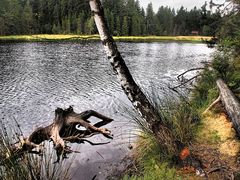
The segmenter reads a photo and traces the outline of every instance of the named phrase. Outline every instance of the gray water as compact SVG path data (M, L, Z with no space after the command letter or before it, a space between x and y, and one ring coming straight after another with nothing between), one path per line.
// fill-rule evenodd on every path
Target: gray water
M129 137L135 125L124 114L126 107L131 109L131 105L122 90L116 79L100 43L94 42L70 43L30 43L0 44L0 118L10 125L14 125L13 120L16 119L23 130L24 134L28 135L31 131L37 127L47 125L51 123L54 117L54 110L58 107L65 108L72 104L75 111L80 112L87 110L92 109L111 117L116 121L106 126L111 130L115 138L109 145L93 146L82 144L75 148L81 148L81 153L76 156L74 165L75 175L76 179L89 179L95 175L100 179L104 179L106 167L112 166L121 160L128 151L127 147L133 140ZM168 85L173 85L177 75L186 70L191 68L204 66L200 62L210 60L210 56L213 50L207 48L204 44L178 43L173 42L171 43L118 43L119 49L137 83L146 91L154 89L157 91ZM91 139L96 142L104 142L109 141L100 135ZM98 119L92 118L93 123Z

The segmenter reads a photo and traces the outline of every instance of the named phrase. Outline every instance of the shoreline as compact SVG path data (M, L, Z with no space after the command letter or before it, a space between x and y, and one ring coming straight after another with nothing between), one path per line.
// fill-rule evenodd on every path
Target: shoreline
M64 41L68 42L81 41L99 41L100 39L99 35L77 35L71 34L67 35L61 34L38 34L34 35L18 35L0 36L0 43L19 42L55 42ZM203 43L203 40L208 40L212 38L213 37L207 36L113 36L114 40L118 42L182 42L199 43Z

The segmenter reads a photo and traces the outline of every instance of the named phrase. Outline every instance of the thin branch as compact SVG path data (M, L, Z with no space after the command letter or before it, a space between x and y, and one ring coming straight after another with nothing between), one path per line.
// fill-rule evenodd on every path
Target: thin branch
M182 87L184 85L185 85L191 81L192 81L198 77L202 75L199 74L189 79L174 87L169 87L171 86L167 87L172 90L176 91L176 89Z
M217 105L215 104L217 104L221 101L221 97L219 95L218 98L212 103L210 103L212 104L208 106L208 108L202 113L204 114L208 112L210 110L215 106Z
M177 78L180 82L180 77L184 75L189 72L199 70L203 70L206 68L201 67L199 68L193 68L186 71L182 73L177 76Z

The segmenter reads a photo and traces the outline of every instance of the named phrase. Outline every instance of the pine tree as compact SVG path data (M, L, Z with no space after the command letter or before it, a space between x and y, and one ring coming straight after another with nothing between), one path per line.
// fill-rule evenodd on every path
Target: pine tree
M146 26L147 34L150 35L154 35L156 31L155 15L153 10L153 6L152 3L149 3L147 7L146 14Z
M125 36L129 35L128 24L128 20L127 16L124 16L123 20L122 31L121 31L123 36Z

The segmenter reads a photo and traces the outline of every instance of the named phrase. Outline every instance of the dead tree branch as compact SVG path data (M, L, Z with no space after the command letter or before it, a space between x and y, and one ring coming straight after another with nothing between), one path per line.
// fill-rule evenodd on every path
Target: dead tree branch
M173 87L172 88L169 84L168 88L178 93L177 88L180 88L187 84L193 83L194 80L200 76L202 75L200 74L198 74L188 79L183 76L186 75L188 73L194 71L203 70L207 67L198 67L200 68L195 68L189 69L185 71L177 76L177 80L179 81L179 84Z
M202 75L199 74L197 75L196 75L189 79L186 79L178 85L174 87L172 87L168 86L169 89L176 91L176 89L181 87L189 83L190 83L195 79L200 76Z
M193 68L186 71L178 75L177 78L180 82L181 81L186 73L199 70L203 70L206 69L201 67L199 68Z
M106 128L102 128L102 126L107 124L113 121L112 119L92 110L86 111L79 114L74 112L73 108L71 106L66 109L57 108L55 111L55 117L52 124L48 125L49 126L39 128L32 132L28 138L20 138L20 141L13 145L11 154L7 155L9 157L13 156L18 157L22 155L26 152L32 153L39 154L41 153L42 149L41 143L47 140L53 141L54 147L56 151L57 155L57 162L59 162L61 155L64 159L68 153L76 152L71 150L69 146L66 146L66 142L75 143L82 143L87 142L93 145L100 145L109 143L110 142L102 143L94 143L82 138L87 138L97 134L101 134L108 138L112 140L111 131ZM91 126L89 119L91 115L103 120ZM87 130L80 130L76 129L76 126L82 126Z
M214 107L217 105L215 104L219 104L217 103L221 102L221 100L220 96L212 103L210 103L212 104L208 106L208 108L202 113L205 114L206 113Z

